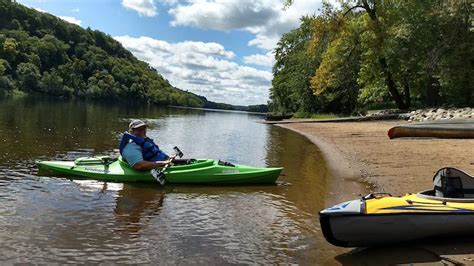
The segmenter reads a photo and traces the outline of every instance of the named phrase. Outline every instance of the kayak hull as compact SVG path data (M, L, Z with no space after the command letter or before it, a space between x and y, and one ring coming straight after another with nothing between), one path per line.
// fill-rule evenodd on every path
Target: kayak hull
M197 160L193 163L184 165L178 165L170 167L165 173L167 183L174 184L270 184L275 183L283 168L263 168L240 165L221 165L218 160ZM157 182L153 177L149 171L137 171L121 160L117 160L107 165L102 163L77 164L73 161L43 161L37 162L38 169L42 172L46 172L63 175L103 181L118 182Z
M324 210L320 212L320 222L323 233L327 241L336 246L349 247L368 247L417 240L431 237L469 235L474 235L474 200L465 200L442 198L431 196L426 196L435 192L429 191L400 197L385 197L357 200L346 202Z
M410 214L367 216L321 216L320 221L324 236L333 245L344 247L366 247L384 245L395 243L412 241L431 237L446 236L450 236L473 235L474 229L474 214L465 214L461 215L452 213L450 214L428 214L418 215Z
M427 122L410 124L399 126L393 127L388 131L388 135L390 139L406 137L418 137L441 138L446 138L463 139L474 138L474 120L452 120L448 121L443 121Z

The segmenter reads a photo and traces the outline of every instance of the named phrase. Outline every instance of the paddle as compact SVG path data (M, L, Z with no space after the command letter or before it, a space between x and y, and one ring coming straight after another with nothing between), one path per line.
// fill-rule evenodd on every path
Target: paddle
M154 169L151 170L151 174L160 185L164 185L166 181L165 171L171 166L176 157L182 158L184 154L183 153L176 145L173 149L175 152L175 154L169 157L170 161L171 162L167 163L164 167L163 166L160 170Z

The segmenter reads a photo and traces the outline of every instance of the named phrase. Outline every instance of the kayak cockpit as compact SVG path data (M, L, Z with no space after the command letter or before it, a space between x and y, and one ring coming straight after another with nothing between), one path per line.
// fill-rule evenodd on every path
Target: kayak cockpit
M434 189L436 196L440 197L455 198L474 198L474 177L461 170L455 168L449 167L439 169L433 178Z
M436 191L434 190L425 190L427 191L422 191L417 193L416 195L420 198L430 200L445 202L450 202L469 203L474 203L474 197L468 198L460 198L446 197L442 197L436 196Z
M417 195L421 198L449 202L465 202L467 203L474 202L474 177L461 170L455 168L449 167L445 167L437 171L433 178L434 189L420 192Z

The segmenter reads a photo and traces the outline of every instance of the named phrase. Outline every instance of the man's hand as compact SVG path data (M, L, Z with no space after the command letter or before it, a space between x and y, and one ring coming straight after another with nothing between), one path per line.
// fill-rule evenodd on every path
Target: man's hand
M164 161L159 161L155 162L158 164L162 164L162 166L165 166L166 164L170 164L172 161L171 157L170 159L168 159Z

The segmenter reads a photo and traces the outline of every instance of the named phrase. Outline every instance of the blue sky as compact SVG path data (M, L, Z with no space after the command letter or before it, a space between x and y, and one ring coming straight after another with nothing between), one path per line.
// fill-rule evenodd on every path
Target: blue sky
M76 24L105 32L119 41L136 56L155 68L176 87L202 95L213 101L242 105L266 103L271 85L271 66L273 62L273 48L282 34L297 26L302 15L317 13L322 1L296 0L294 5L284 10L282 0L63 0L18 0L23 4L55 15Z

